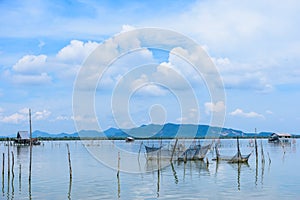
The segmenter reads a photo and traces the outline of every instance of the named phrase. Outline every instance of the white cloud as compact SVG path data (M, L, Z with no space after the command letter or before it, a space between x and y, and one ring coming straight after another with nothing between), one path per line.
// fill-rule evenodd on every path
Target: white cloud
M139 79L134 80L131 84L131 90L135 92L140 95L160 96L164 96L166 94L166 90L164 89L160 86L155 84L150 81L149 80L147 75L146 74L142 74Z
M269 110L266 110L266 113L271 115L272 113L273 115L273 112Z
M40 40L38 46L40 48L44 47L46 43L44 41Z
M47 110L42 110L44 111L37 111L33 114L33 118L37 120L44 120L48 118L50 116L51 112Z
M204 104L205 108L206 115L207 114L208 114L212 112L224 112L226 108L226 107L223 101L219 101L215 103L211 102L207 102Z
M183 115L175 120L179 123L186 124L192 123L190 124L198 124L200 119L200 113L198 109L194 108L191 108L186 111L187 112L185 112L181 114Z
M15 113L9 116L6 116L1 119L1 122L7 123L11 123L16 124L22 121L23 121L27 120L26 116L22 114L18 113Z
M65 81L70 81L70 77L74 79L83 62L97 47L99 43L90 41L86 42L81 41L77 40L72 40L69 44L60 50L55 56L39 55L25 55L14 65L8 70L4 71L3 76L7 78L12 82L16 84L29 84L27 85L47 84L51 83L55 79L61 79Z
M46 73L43 73L34 75L29 75L17 74L12 76L12 81L17 84L37 85L42 84L48 84L52 82L52 77L51 77Z
M18 111L20 114L29 115L29 108L23 108Z
M13 70L18 73L28 73L32 74L33 73L37 73L44 72L45 69L44 68L46 62L47 56L45 55L37 55L39 56L31 55L24 55L12 68Z
M7 123L16 124L30 120L29 119L29 109L27 108L22 108L17 112L13 114L6 116L4 116L0 117L0 122ZM32 114L32 118L35 120L44 120L48 118L51 113L50 111L44 110L42 111L37 111L33 113Z
M178 90L182 90L187 89L191 87L188 83L189 83L188 79L181 73L177 70L176 69L172 63L168 62L169 63L164 62L157 66L156 71L156 72L152 74L153 80L154 82L159 83L170 89Z
M61 121L70 120L70 117L62 115L58 116L56 118L57 121Z
M228 58L211 58L219 70L225 86L228 89L249 89L254 90L260 92L269 92L273 91L273 86L274 82L271 81L269 76L271 72L272 68L268 65L263 66L263 67L258 64L253 64L237 63L233 62Z
M72 40L69 45L68 45L60 50L56 56L58 60L63 62L72 63L72 64L77 63L81 64L94 50L98 47L99 43L89 41L85 43L82 41L76 40Z
M125 24L121 26L123 27L122 28L121 33L134 30L135 28L136 30L136 27L126 24Z
M24 108L22 109L21 109L16 113L6 116L1 117L0 120L1 122L6 123L11 123L15 124L28 120L29 118L28 119L29 112L28 108Z
M266 118L261 114L251 111L252 112L245 112L241 109L237 108L239 109L237 109L234 111L230 113L229 114L233 116L236 116L248 118L264 118L262 119Z
M138 94L142 95L159 96L163 96L167 94L166 90L159 86L154 84L148 84L141 87L138 91L137 90Z

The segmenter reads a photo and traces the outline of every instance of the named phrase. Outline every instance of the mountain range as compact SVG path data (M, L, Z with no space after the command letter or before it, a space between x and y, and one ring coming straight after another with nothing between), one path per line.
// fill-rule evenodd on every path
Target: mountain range
M176 138L174 137L183 138L199 138L210 137L214 138L233 137L266 137L270 136L273 132L246 133L242 131L229 128L223 128L204 125L182 124L178 124L169 123L162 125L154 124L144 125L135 128L127 129L110 128L102 132L94 130L82 130L78 132L72 133L65 133L53 134L37 130L33 132L32 137L49 138L100 138L119 139L123 139L129 136L136 138ZM15 135L12 135L8 137L15 137Z

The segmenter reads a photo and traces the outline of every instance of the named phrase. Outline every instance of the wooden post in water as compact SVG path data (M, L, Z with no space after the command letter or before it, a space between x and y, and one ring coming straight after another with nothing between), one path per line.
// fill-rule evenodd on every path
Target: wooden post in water
M120 152L118 152L118 165L117 178L119 178L120 168Z
M19 191L21 191L21 163L19 166Z
M262 161L261 159L263 166L265 162L265 159L264 154L262 140L261 142L261 157Z
M30 133L30 154L29 169L29 183L31 183L31 179L32 163L32 132L31 117L31 109L29 109L29 117Z
M12 175L14 178L14 155L13 151L11 151L12 157L12 166L11 167Z
M138 160L139 160L141 149L143 144L143 140L140 145L139 151L138 154Z
M69 144L67 144L68 156L69 168L70 180L72 180L72 172L71 159L70 155Z
M8 161L8 178L10 175L10 143L8 138L8 150L7 155L8 153L7 157Z
M4 176L5 162L5 154L3 152L2 156L3 155L2 169L2 176Z
M118 152L118 169L117 174L118 188L118 200L120 197L120 179L119 175L120 171L120 152Z
M178 139L177 137L172 151L170 162L172 162L173 158L176 148L178 140Z
M157 167L158 165L157 172L157 177L158 175L157 182L157 197L159 197L160 185L160 162L159 155L160 157L159 153L160 154L158 150L157 155Z
M255 149L256 157L256 161L258 161L258 150L256 137L254 141L255 143Z

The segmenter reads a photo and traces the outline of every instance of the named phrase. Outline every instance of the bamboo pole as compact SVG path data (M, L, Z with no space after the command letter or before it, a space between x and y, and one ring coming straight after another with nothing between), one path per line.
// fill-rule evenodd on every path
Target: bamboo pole
M118 152L118 165L117 178L119 178L120 168L120 152Z
M29 170L29 183L31 183L31 179L32 165L32 131L31 116L31 109L29 109L29 117L30 133L30 155ZM30 185L30 189L31 191L31 187Z
M4 197L4 175L5 161L5 155L3 152L2 156L3 155L2 169L2 193Z
M206 165L207 169L209 166L209 161L207 157L206 158Z
M262 140L261 143L261 161L263 165L265 163L265 159L264 154Z
M258 147L256 137L254 141L255 143L255 148L256 158L256 162L258 159L258 149L257 145Z
M143 140L140 145L139 151L138 154L138 160L139 160L141 149L143 144Z
M69 186L68 195L68 200L71 200L71 195L72 185L72 181L70 178L69 182Z
M19 166L19 191L21 191L21 163Z
M267 152L269 162L269 166L271 164L271 160L269 154L269 152Z
M2 165L2 176L4 176L5 162L5 153L1 154L3 155L2 158L3 156Z
M120 169L120 152L118 152L118 168L117 175L118 189L118 200L120 197L120 175L119 177Z
M178 138L176 138L176 139L173 150L172 151L170 162L172 162L173 158L176 148L178 140Z
M11 151L12 157L12 166L11 167L12 175L14 178L14 155L13 151Z
M157 153L158 158L157 161L158 168L157 169L157 177L158 175L157 182L157 197L159 197L160 185L160 163L159 154L159 150Z
M8 153L7 157L8 161L8 178L10 175L10 147L9 138L8 140L8 150L7 155Z
M72 172L71 159L70 155L69 144L67 144L68 156L69 168L70 180L72 180Z

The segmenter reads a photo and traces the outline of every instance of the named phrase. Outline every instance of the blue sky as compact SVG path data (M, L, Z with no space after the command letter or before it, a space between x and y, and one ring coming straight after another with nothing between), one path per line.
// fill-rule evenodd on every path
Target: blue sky
M283 2L263 1L187 1L66 1L10 1L2 0L0 6L0 135L14 134L19 130L28 130L28 107L33 111L33 129L54 133L67 132L71 133L76 131L72 106L74 85L78 73L88 56L104 41L121 32L137 28L152 27L172 30L193 39L207 52L219 72L224 84L226 99L218 102L211 102L209 92L199 77L193 77L189 71L180 70L196 93L198 102L196 108L188 108L188 113L179 113L176 96L166 88L154 85L136 89L129 102L130 115L134 125L165 122L182 123L194 123L194 111L199 112L200 124L210 124L212 114L225 113L224 126L251 132L255 127L259 131L267 131L299 133L300 115L298 102L300 98L300 28L300 2L291 0ZM146 74L152 76L133 76L132 84L151 79L158 81L162 77L159 73L166 75L165 80L176 80L176 74L165 70L188 65L168 52L146 49L134 55L121 58L110 70L108 74L99 85L95 94L96 100L95 111L103 129L113 126L130 127L128 123L117 124L114 119L122 116L112 116L111 103L113 91L112 83L117 81L126 74L127 65L139 66L144 63L155 63ZM177 82L176 88L184 94L184 86ZM83 115L79 120L88 121ZM87 125L85 129L92 128Z

